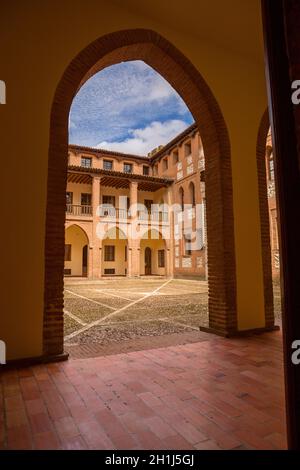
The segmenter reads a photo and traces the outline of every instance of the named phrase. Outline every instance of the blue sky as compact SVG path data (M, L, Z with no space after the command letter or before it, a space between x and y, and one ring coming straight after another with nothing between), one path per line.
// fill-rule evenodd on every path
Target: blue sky
M187 127L193 122L193 118L185 104L169 83L150 67L141 61L132 61L114 65L106 68L89 79L79 91L72 103L69 120L69 143L136 154L144 155L154 148L161 144L165 144Z

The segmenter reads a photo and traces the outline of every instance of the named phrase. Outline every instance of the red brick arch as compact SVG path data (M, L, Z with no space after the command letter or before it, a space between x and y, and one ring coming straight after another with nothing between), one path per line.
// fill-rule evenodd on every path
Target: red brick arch
M229 137L222 113L212 92L198 71L184 55L165 39L154 31L141 29L118 31L99 38L88 46L74 58L64 73L57 87L51 113L46 218L45 259L44 332L44 355L62 354L63 350L63 287L65 196L67 176L68 138L68 115L73 98L80 87L92 74L117 62L141 59L163 76L181 96L193 115L199 129L206 158L206 184L209 294L209 327L222 334L234 333L237 328L236 295L236 280L231 165Z

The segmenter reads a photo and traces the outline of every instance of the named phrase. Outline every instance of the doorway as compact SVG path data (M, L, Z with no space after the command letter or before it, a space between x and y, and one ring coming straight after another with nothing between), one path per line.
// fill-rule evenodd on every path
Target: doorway
M145 252L145 275L151 275L151 249L150 247L146 247Z
M87 275L88 257L88 247L86 244L83 248L82 253L82 276L86 277Z

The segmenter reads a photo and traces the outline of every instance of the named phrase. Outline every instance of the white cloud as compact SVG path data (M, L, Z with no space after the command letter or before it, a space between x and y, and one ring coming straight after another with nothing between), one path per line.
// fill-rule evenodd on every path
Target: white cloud
M149 125L143 128L134 129L129 131L131 137L119 142L114 142L102 141L95 147L99 148L138 155L145 155L152 150L160 145L165 145L176 136L184 130L187 126L186 122L176 119L170 120L164 122L154 121Z

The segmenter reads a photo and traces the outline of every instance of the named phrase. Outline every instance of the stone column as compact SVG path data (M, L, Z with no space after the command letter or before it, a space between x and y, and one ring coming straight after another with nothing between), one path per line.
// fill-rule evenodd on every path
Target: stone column
M97 214L97 209L100 203L100 182L101 178L98 176L94 176L92 180L92 206L93 224L92 247L92 256L91 254L92 261L92 265L91 276L94 280L101 277L101 252L102 240L98 238L96 231L100 218Z
M130 227L128 239L128 277L135 277L140 275L140 252L139 248L140 242L139 238L137 236L136 229L138 221L136 206L138 199L138 182L134 181L130 181Z

